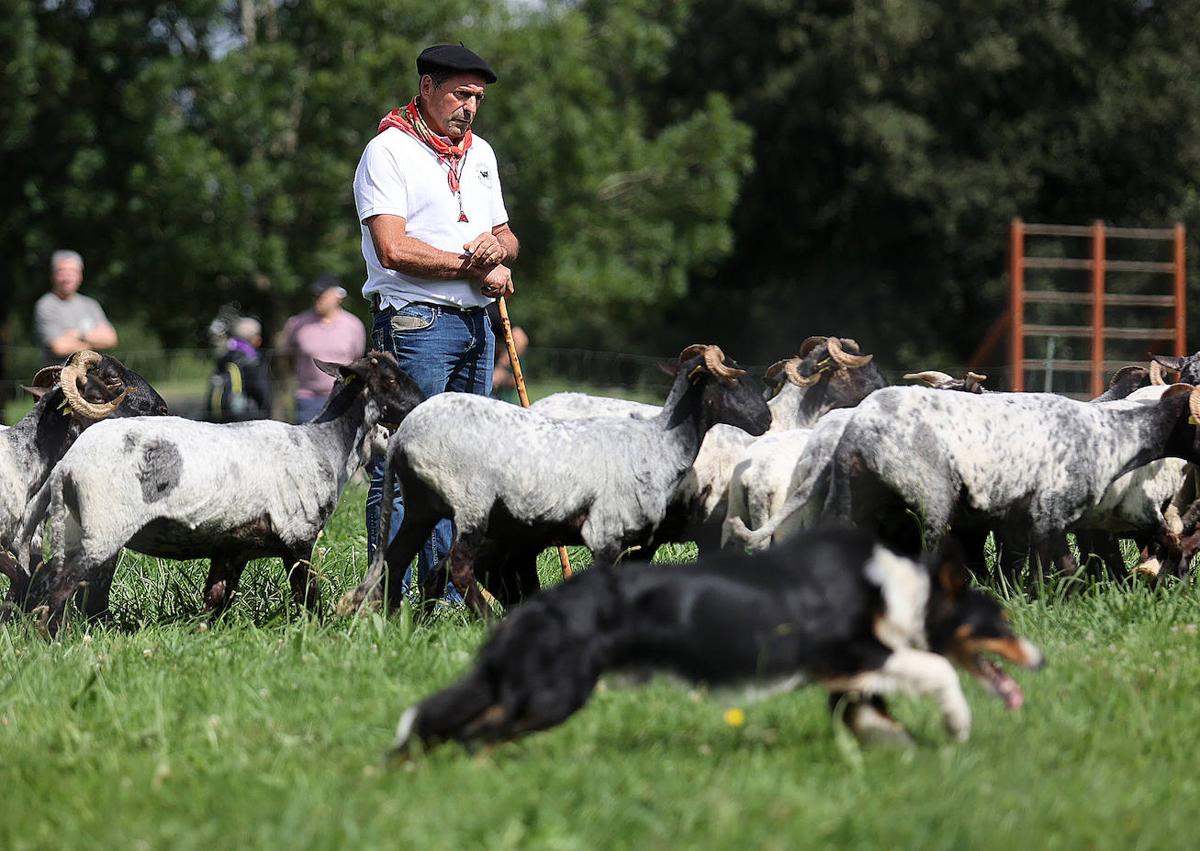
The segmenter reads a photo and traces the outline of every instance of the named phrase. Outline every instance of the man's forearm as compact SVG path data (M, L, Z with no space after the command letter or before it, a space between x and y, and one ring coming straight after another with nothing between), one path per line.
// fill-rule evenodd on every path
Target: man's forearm
M505 250L506 254L504 261L506 265L511 264L517 257L519 250L519 242L514 233L510 230L505 230L496 234L497 239Z
M110 324L102 323L89 330L87 333L81 336L85 338L88 347L93 348L114 348L118 343L118 338L115 330Z
M402 236L393 239L385 246L376 245L377 254L383 267L421 278L445 281L478 277L478 270L470 269L468 258L438 249L414 237Z

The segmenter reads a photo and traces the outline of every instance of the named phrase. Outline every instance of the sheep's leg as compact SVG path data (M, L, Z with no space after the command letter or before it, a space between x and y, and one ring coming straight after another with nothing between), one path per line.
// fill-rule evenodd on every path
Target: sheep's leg
M1109 533L1088 531L1076 532L1080 548L1081 557L1087 561L1090 575L1097 579L1105 578L1116 583L1124 578L1128 573L1120 547L1120 541L1117 536Z
M621 552L620 548L615 548L608 546L597 546L591 548L593 553L592 568L600 568L605 569L614 567Z
M431 534L440 517L419 515L415 510L409 509L406 513L397 534L386 548L377 550L375 556L362 582L352 591L346 593L339 602L337 610L340 615L350 615L366 605L382 601L386 590L388 605L397 609L403 601L403 575L421 547ZM441 572L436 567L427 578L426 583ZM443 588L446 580L443 573L438 593Z
M226 611L233 600L241 577L248 560L236 558L232 559L213 557L210 564L210 570L205 583L205 609L213 614L214 619Z
M280 556L287 570L293 598L297 606L303 607L313 614L318 614L320 607L320 591L316 578L311 569L312 545L286 551Z
M474 563L474 570L477 581L490 591L503 608L508 609L540 590L540 581L537 571L537 557L542 548L525 545L506 545L489 538L477 551Z
M483 532L475 532L465 535L460 533L446 560L449 564L450 580L463 598L466 605L485 620L491 617L491 611L483 597L475 578L473 567L476 553L483 540Z
M119 558L119 553L93 569L76 592L76 601L89 620L104 618L109 612L111 587Z
M1060 577L1073 577L1079 574L1079 567L1069 547L1066 533L1061 531L1053 533L1036 544L1036 551L1040 559L1053 566Z
M1029 558L1026 536L1008 531L1003 532L995 531L995 537L998 573L1007 584L1014 589L1021 586L1023 570Z
M985 551L987 538L989 533L987 529L979 530L963 530L955 529L952 534L958 538L962 546L965 566L972 575L981 581L987 575Z
M115 560L120 555L119 547L115 552L95 554L86 552L82 542L82 532L77 518L68 511L61 527L60 555L54 558L31 578L28 605L32 607L46 606L45 627L49 635L56 635L62 625L67 606L84 579L111 559Z
M9 578L10 583L4 599L0 606L0 623L8 622L19 608L28 593L29 576L16 559L4 547L0 547L0 572Z

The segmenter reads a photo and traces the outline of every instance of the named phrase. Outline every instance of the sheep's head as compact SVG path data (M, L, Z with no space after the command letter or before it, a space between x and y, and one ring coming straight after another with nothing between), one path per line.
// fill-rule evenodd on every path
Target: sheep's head
M1182 382L1182 371L1180 367L1163 366L1157 356L1150 361L1148 373L1149 383L1153 385L1165 385ZM1130 369L1130 367L1123 367L1114 377L1114 383L1123 371ZM1184 359L1170 357L1169 361L1183 361Z
M707 424L725 423L742 429L754 435L763 434L770 425L771 413L764 400L762 384L749 375L715 345L693 344L681 352L676 370L690 382L702 386L702 404Z
M802 343L798 355L772 364L765 373L765 378L769 385L777 389L786 381L796 386L806 389L814 386L837 373L860 369L873 361L873 354L861 355L859 344L851 338L811 336Z
M313 359L319 369L338 379L329 402L318 417L318 422L330 419L346 409L352 399L360 395L365 395L373 424L378 423L388 427L396 427L425 397L413 380L400 369L394 356L388 352L373 351L346 366Z
M1171 407L1167 409L1178 413L1179 417L1171 436L1166 454L1196 463L1200 463L1200 387L1187 383L1177 383L1169 386L1162 392L1158 405ZM1182 397L1186 397L1186 402L1181 407L1178 400Z
M166 402L142 376L124 366L117 358L88 350L73 353L64 365L43 368L34 377L32 384L23 388L39 399L60 388L65 404L63 408L84 425L109 417L166 415L168 411Z
M1158 374L1161 379L1166 379L1161 383L1171 383L1172 377L1178 382L1196 385L1200 383L1200 352L1184 357L1180 357L1164 355L1152 355L1150 367L1153 376L1156 363L1159 368Z

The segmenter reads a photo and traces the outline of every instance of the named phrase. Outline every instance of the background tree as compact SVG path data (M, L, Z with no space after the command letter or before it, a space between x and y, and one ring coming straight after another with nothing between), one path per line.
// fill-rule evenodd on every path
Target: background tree
M479 131L496 146L513 226L524 242L514 309L537 343L664 354L698 338L717 340L751 363L773 359L813 332L853 334L895 365L960 365L1004 306L1005 223L1012 218L1147 225L1178 219L1200 228L1197 78L1199 6L1138 0L954 0L732 0L585 0L538 3L211 0L41 3L34 0L0 0L0 158L0 328L27 318L46 281L46 259L56 246L74 246L87 257L87 291L100 297L118 325L139 318L169 346L198 345L217 306L235 299L272 329L307 302L303 284L321 271L339 272L353 288L363 275L350 184L359 155L381 115L415 91L414 56L425 43L461 39L491 59L502 75L479 119Z
M894 362L963 362L1003 307L1006 224L1010 217L1083 223L1098 218L1125 225L1163 224L1180 215L1199 225L1189 205L1196 179L1196 48L1182 33L1194 31L1196 11L1187 5L1110 0L1042 4L1010 0L895 0L889 3L756 0L722 3L701 0L675 46L665 102L677 109L714 88L726 93L755 134L755 167L734 217L735 247L719 271L695 283L688 324L701 328L734 312L753 333L745 343L766 358L808 333L835 331L859 336Z

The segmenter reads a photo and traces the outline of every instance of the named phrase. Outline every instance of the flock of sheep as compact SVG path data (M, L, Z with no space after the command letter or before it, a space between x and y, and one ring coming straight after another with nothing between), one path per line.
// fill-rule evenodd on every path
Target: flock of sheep
M103 616L121 548L169 559L210 558L204 593L207 608L218 613L230 604L250 558L281 557L297 602L315 610L320 601L309 563L315 541L350 477L378 453L386 453L385 513L398 486L407 510L397 535L337 607L343 613L400 599L402 574L437 521L451 517L455 525L454 547L421 590L433 600L449 578L472 609L487 617L489 595L507 608L538 590L536 557L547 545L583 543L599 564L650 557L664 541L696 541L703 552L724 547L760 549L818 522L837 521L865 528L900 552L916 554L951 533L966 542L969 558L982 568L984 538L994 533L1001 569L1015 580L1027 557L1076 573L1066 534L1076 533L1088 570L1124 575L1117 538L1134 538L1142 552L1140 571L1183 575L1200 544L1200 504L1191 464L1200 460L1200 355L1123 368L1102 397L1083 403L1050 394L985 392L982 375L909 374L923 386L890 387L871 358L851 339L821 336L804 341L797 355L772 366L760 382L710 344L683 350L663 407L562 392L524 409L476 395L447 393L426 400L388 354L372 353L349 365L318 364L339 379L328 404L315 422L297 426L271 421L218 425L168 417L165 403L146 381L111 357L81 351L62 366L41 370L27 389L39 400L28 416L0 433L0 569L11 581L2 616L34 611L53 634L73 598L88 616ZM43 563L43 534L49 538L51 556Z

